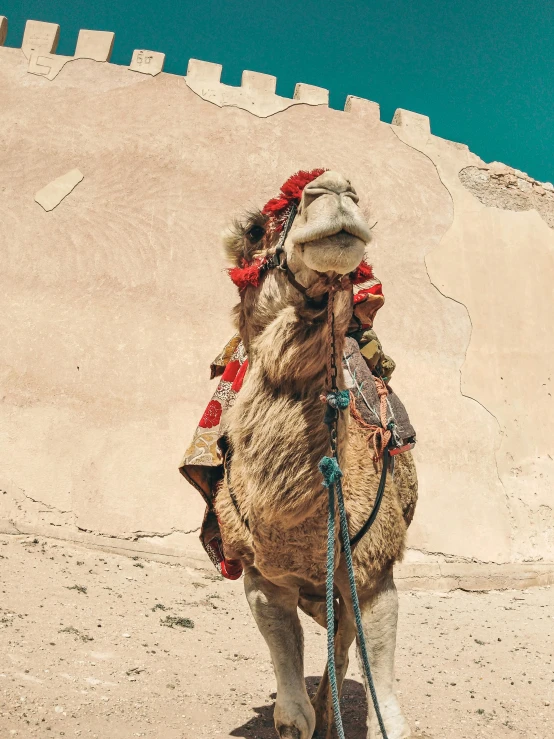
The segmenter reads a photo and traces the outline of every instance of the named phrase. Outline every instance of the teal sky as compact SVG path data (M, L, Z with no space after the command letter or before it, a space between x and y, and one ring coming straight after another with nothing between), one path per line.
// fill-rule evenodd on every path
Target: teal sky
M0 0L0 14L9 17L8 46L20 46L26 19L56 22L61 25L59 54L73 54L79 28L115 31L116 35L112 63L128 64L134 48L145 48L166 53L165 72L185 74L189 57L223 64L223 83L239 85L243 68L277 75L277 92L291 97L296 82L305 82L330 89L330 106L341 109L348 93L380 102L382 119L389 122L397 106L428 115L435 135L465 143L486 161L498 160L524 171L542 181L554 181L554 0L306 0L302 2L255 0L149 0Z

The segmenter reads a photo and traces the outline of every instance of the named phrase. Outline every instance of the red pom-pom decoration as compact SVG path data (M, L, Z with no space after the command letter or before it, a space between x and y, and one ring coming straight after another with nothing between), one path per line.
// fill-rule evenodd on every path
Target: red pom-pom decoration
M299 205L303 191L306 185L319 177L327 170L323 169L315 169L311 171L300 171L291 176L281 187L279 196L268 201L262 210L263 213L271 218L274 232L280 232L283 228L288 213L287 212L293 202Z
M364 258L356 269L353 274L352 281L352 285L361 284L369 280L374 278L373 270L372 266L367 263Z
M259 257L251 263L248 263L243 260L242 266L228 269L228 273L233 283L238 287L240 292L250 286L258 287L259 283L262 266L266 263L267 259L266 257Z

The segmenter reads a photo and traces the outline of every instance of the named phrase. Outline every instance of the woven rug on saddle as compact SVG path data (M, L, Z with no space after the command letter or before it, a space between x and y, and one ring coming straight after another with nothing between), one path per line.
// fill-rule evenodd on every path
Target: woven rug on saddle
M180 465L181 474L201 493L206 505L200 537L203 546L211 560L221 574L230 579L239 578L242 572L240 564L225 559L219 526L213 505L218 485L223 476L223 455L219 445L222 434L222 417L233 404L242 386L248 367L246 352L239 335L235 335L211 365L211 377L222 376L218 386L204 413L191 443L185 453ZM343 359L343 368L347 385L353 399L350 412L355 422L369 428L382 427L386 415L386 426L392 425L391 454L413 448L415 433L403 404L387 383L394 368L394 362L383 353L380 343L372 328L372 319L382 300L371 316L365 315L366 321L354 320L345 344ZM361 313L359 304L355 313Z

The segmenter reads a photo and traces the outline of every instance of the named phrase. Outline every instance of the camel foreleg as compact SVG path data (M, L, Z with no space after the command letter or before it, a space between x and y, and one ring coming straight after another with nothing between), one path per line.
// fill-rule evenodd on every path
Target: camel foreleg
M412 735L408 724L402 713L399 702L394 691L394 659L398 611L398 598L391 572L379 590L367 599L360 598L363 630L374 684L381 713L389 739L406 739ZM381 735L368 685L366 683L366 691L368 707L368 739L380 739ZM361 661L358 643L358 653Z
M315 725L315 713L309 700L304 679L303 648L303 634L297 611L298 597L298 590L279 587L268 581L255 568L250 568L245 575L245 589L248 602L259 629L269 648L277 682L277 694L274 715L276 729L280 739L311 739Z

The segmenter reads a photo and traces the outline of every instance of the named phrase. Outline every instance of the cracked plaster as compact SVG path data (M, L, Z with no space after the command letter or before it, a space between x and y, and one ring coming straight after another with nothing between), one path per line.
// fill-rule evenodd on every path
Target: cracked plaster
M467 190L468 172L485 171L488 166L469 152L455 151L450 143L428 133L411 132L405 129L398 134L432 159L454 202L455 216L451 227L439 246L429 253L426 260L432 282L442 292L465 306L471 323L471 335L461 373L461 390L465 396L475 399L493 418L497 429L482 448L482 457L494 448L499 479L504 491L511 544L511 557L516 560L537 559L551 562L554 558L554 541L543 533L554 526L551 498L554 464L551 454L554 423L552 368L554 364L554 334L551 284L554 278L554 235L535 210L500 210L497 202L480 202ZM492 169L506 175L515 171L493 162Z
M327 90L302 83L296 85L293 99L276 96L276 77L251 71L244 71L240 88L220 83L222 65L190 59L185 80L188 87L203 99L220 107L236 107L250 112L259 117L267 117L299 104L328 106L329 94Z
M490 165L465 167L458 173L461 182L483 205L516 211L522 211L535 209L550 227L554 230L554 186L550 183L541 183L529 177L524 173L512 169L497 163Z

